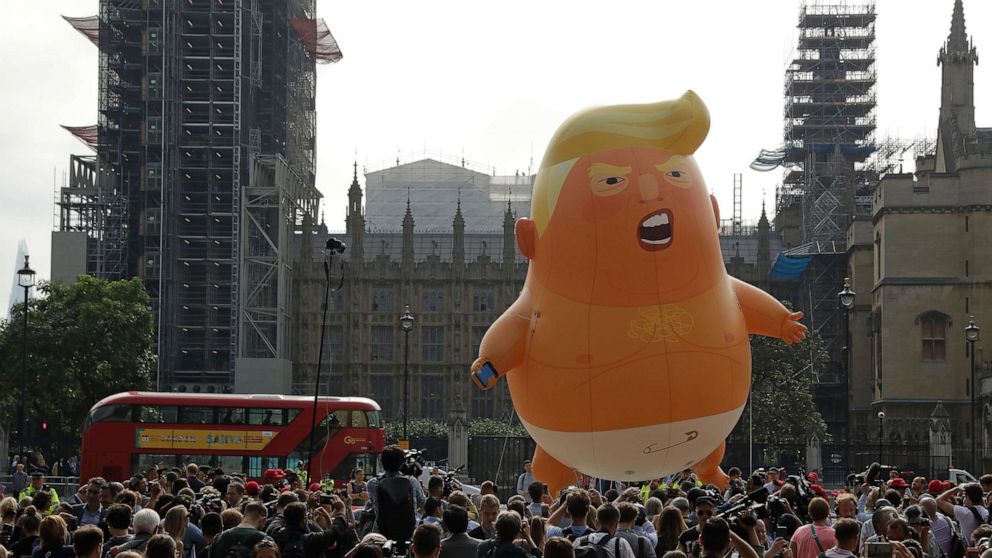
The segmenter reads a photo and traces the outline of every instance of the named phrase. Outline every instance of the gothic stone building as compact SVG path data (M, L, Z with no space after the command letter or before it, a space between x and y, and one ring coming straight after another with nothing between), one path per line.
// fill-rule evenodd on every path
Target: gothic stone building
M532 177L520 175L501 177L478 172L460 165L427 159L366 174L364 196L356 173L350 188L345 234L336 235L349 245L339 265L336 257L331 270L334 287L343 273L343 287L331 295L322 372L322 392L334 394L366 395L379 401L387 418L402 417L405 336L398 321L407 304L417 320L409 334L410 416L444 420L455 406L463 406L470 418L491 417L506 419L513 412L504 381L489 392L480 392L469 382L468 371L487 327L518 297L528 266L516 247L513 229L516 218L528 216ZM322 228L312 235L305 235L301 243L302 254L310 256L310 268L302 273L293 300L305 302L293 309L298 334L294 360L294 390L300 393L312 392L320 338L320 303L323 293L322 248L330 234ZM771 257L781 246L764 214L756 226L723 224L721 242L728 270L737 277L766 288Z
M942 69L941 103L936 154L917 159L915 174L888 174L875 187L871 216L853 221L849 230L849 271L858 297L851 317L852 361L852 409L861 441L878 440L878 411L885 411L882 435L888 444L927 443L931 424L936 424L937 415L949 414L956 464L971 465L971 355L964 331L972 314L987 336L992 333L992 214L992 128L976 128L973 76L978 54L966 35L962 1L955 1L950 34L937 59ZM976 366L981 374L992 355L985 354L982 340L974 345ZM980 431L977 446L987 457L990 448Z

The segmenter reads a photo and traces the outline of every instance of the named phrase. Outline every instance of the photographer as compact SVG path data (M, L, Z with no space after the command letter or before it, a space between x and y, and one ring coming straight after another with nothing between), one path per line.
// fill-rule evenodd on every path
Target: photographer
M700 558L723 558L733 549L740 558L759 558L757 554L750 544L732 532L728 523L719 517L705 522L701 533L700 542L701 551Z
M386 446L381 454L380 459L385 472L381 476L370 480L367 488L375 518L373 531L383 534L390 540L402 543L410 539L416 526L416 511L427 502L419 482L414 478L403 475L400 470L404 466L406 455L403 449L396 445Z
M952 488L942 493L937 499L937 503L941 512L957 520L961 527L961 534L967 545L973 546L972 532L978 525L989 522L989 510L984 506L982 489L978 483L970 483L965 485ZM956 504L956 496L963 493L963 505Z
M267 535L260 530L264 525L267 514L266 508L262 504L255 502L251 502L245 506L245 510L241 523L235 527L222 532L216 537L210 547L211 555L217 557L235 557L239 558L250 557L253 547Z
M343 532L333 526L322 531L307 532L306 505L300 502L295 502L288 505L284 511L285 526L275 531L273 537L279 546L280 554L283 558L322 558L327 551L335 549L343 537ZM315 513L327 515L327 511L319 507Z
M499 515L496 522L496 537L481 543L478 547L476 557L481 558L541 558L542 554L541 550L535 546L529 535L529 527L516 512L508 511Z

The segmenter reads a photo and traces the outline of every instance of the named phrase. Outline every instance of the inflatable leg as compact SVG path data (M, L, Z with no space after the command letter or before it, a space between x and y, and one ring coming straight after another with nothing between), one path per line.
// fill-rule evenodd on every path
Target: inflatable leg
M725 450L725 442L721 442L719 446L703 460L693 466L698 475L700 480L705 484L712 484L718 487L721 491L726 489L729 483L729 476L722 471L720 464L723 458Z
M576 483L578 476L574 471L551 456L539 446L537 446L533 460L533 474L536 479L548 485L550 495L554 498L557 498L560 491L565 488Z

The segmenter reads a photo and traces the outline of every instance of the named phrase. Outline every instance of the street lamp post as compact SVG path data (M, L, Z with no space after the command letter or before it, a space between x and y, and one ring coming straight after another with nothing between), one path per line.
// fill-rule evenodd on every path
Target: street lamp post
M884 411L880 411L877 415L879 422L879 430L878 453L878 462L882 464L882 452L884 433L884 421L885 415Z
M855 304L856 294L850 287L850 279L845 277L842 290L838 294L838 303L844 314L844 332L843 359L845 386L845 402L844 406L845 420L845 460L850 464L851 425L852 421L850 412L851 388L850 373L851 369L849 319L849 314Z
M415 319L410 310L409 305L405 305L404 313L400 318L400 324L401 328L404 333L404 370L403 379L404 389L403 418L403 440L408 442L408 426L409 404L409 335L412 330Z
M27 393L28 359L27 347L28 343L28 313L29 291L35 284L35 271L29 267L29 256L25 255L23 268L17 271L18 285L24 289L23 324L23 334L21 350L22 369L21 386L21 404L19 422L21 430L20 441L22 452L28 448L27 439L28 434L26 409Z
M977 471L978 462L976 452L977 424L976 423L976 394L975 371L975 343L979 340L980 334L980 327L975 324L974 316L970 316L970 320L969 325L965 327L965 337L969 346L970 360L970 372L971 418L971 471Z

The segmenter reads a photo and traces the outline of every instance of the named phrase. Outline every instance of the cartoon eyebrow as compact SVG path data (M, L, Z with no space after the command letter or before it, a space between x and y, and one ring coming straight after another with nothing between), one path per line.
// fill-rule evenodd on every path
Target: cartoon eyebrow
M686 161L683 157L676 155L671 157L664 163L659 164L654 167L658 170L663 173L676 168L682 165Z
M633 169L629 166L616 166L603 163L594 163L590 165L588 173L589 177L600 175L626 176L630 174Z

